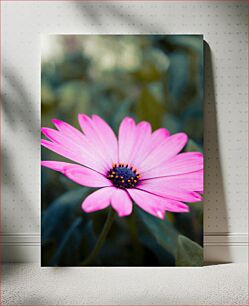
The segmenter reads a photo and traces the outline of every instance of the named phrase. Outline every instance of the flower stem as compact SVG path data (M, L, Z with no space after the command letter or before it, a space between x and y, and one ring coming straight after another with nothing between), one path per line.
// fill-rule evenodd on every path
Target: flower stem
M86 259L82 261L81 265L84 266L88 265L93 261L94 261L102 247L110 230L115 217L115 212L111 207L108 214L108 215L101 233L100 234L96 244L94 248L90 254Z

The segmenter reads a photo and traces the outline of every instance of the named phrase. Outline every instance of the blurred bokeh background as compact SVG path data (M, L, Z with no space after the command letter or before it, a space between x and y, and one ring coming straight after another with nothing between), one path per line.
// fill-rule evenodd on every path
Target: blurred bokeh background
M51 118L58 118L78 127L77 113L97 114L106 120L116 132L121 121L127 115L134 117L137 121L146 120L150 122L153 128L166 127L172 133L183 131L187 133L190 139L184 151L202 151L203 137L203 37L199 35L50 35L42 38L41 93L42 117L42 126L52 127ZM203 210L202 203L189 204L191 213L168 213L163 221L147 214L136 206L131 216L124 218L116 218L105 244L93 266L193 266L202 264L203 223ZM90 214L84 213L80 207L83 199L94 190L74 183L55 171L42 168L42 266L80 266L94 246L105 221L108 209ZM43 148L41 160L65 160L65 159Z

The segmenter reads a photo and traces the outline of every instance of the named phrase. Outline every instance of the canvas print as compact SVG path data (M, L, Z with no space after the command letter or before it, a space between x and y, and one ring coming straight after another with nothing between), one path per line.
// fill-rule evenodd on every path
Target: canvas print
M41 89L42 132L41 141L42 150L41 155L41 262L42 266L145 266L201 266L203 262L203 207L204 185L203 134L203 37L199 35L51 35L42 37Z

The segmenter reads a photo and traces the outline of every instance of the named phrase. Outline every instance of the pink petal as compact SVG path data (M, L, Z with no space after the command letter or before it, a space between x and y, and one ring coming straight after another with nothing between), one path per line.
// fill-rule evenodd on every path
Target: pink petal
M160 144L166 140L170 135L170 133L167 129L163 128L160 128L156 130L152 133L151 143L152 141L152 148L153 148L159 144Z
M176 212L189 212L189 208L188 205L185 204L179 201L174 200L170 199L166 199L164 207L167 210L165 211Z
M93 120L84 114L79 114L78 117L79 123L83 131L87 138L94 146L97 152L104 152L104 157L106 161L110 166L114 163L116 163L118 159L117 144L116 136L106 122L96 115L93 116Z
M119 162L122 163L128 164L130 160L130 159L136 139L136 133L135 135L136 127L135 123L133 119L129 117L125 117L121 123L119 129L118 142Z
M201 187L203 188L203 174L202 170L196 172L177 176L165 177L149 179L141 181L138 186L139 189L147 191L160 196L180 201L187 202L197 202L203 199L197 191L202 190Z
M115 134L111 128L102 118L97 115L92 115L93 121L96 126L96 130L98 130L100 137L103 137L103 140L105 145L110 153L112 158L112 162L117 162L118 158L118 145L117 138Z
M92 142L87 139L84 134L69 124L65 122L61 121L57 119L53 119L52 121L59 131L54 130L49 128L43 128L41 129L44 135L54 142L57 142L65 146L70 147L70 150L75 148L73 147L78 147L82 152L82 154L91 156L92 158L93 154L96 158L101 159L105 162L106 158L102 151L95 147ZM108 166L108 170L110 166L110 164L109 163Z
M42 161L41 164L43 166L60 172L66 176L73 181L81 185L89 187L101 187L112 186L112 183L105 177L99 173L88 168L79 165L62 162L52 161Z
M203 154L198 152L188 152L186 153L182 153L177 155L171 159L161 164L155 168L153 168L147 171L140 173L144 180L145 179L156 177L167 176L182 174L192 172L203 169L204 165L203 156Z
M117 188L113 193L111 199L111 204L113 208L114 208L120 217L127 216L131 214L132 212L132 202L129 196L125 190L119 189Z
M161 177L157 178L153 178L142 181L140 186L144 186L143 182L147 182L151 185L155 185L163 189L164 187L166 188L171 186L175 186L178 188L190 191L198 191L198 192L203 190L204 180L204 175L203 170L193 172L171 176Z
M154 168L165 162L173 157L181 151L187 142L187 135L183 133L178 133L171 136L167 137L165 141L161 144L155 147L150 153L142 162L138 167L137 165L139 172L144 172Z
M60 120L56 119L52 119L52 122L59 131L63 133L62 134L68 138L69 138L75 141L76 142L81 143L83 139L83 135L80 131L69 124Z
M203 191L204 185L204 174L203 170L193 172L172 176L164 177L160 178L162 184L173 185L180 186L180 188L191 191L199 191L197 192Z
M135 168L137 163L147 155L148 149L150 148L151 144L151 135L152 129L150 123L149 123L145 121L141 121L137 126L135 130L135 142L133 145L133 147L128 163L135 166Z
M148 213L153 215L161 219L164 219L165 211L165 210L161 202L159 200L161 199L156 199L151 194L141 191L137 189L127 189L127 191L136 204Z
M94 192L87 197L86 198L83 202L82 204L82 208L85 212L90 213L88 212L93 212L104 209L110 205L111 198L113 193L115 190L115 188L113 187L105 187L107 188L102 188Z
M41 140L41 145L46 148L56 153L72 160L77 162L82 163L82 159L81 156L77 156L77 155L75 152L71 151L70 150L65 148L59 144L58 143L54 143L44 139Z
M144 148L142 156L138 155L136 160L134 164L137 165L134 167L138 168L138 170L141 174L141 171L140 171L144 162L149 155L159 147L163 145L161 144L164 144L166 140L169 136L170 134L168 130L164 128L160 128L152 133L150 137L147 136L147 143L148 143L147 147Z
M42 133L50 140L56 143L61 144L64 146L73 147L80 147L80 143L79 143L73 139L66 136L62 133L56 130L50 128L42 127L41 130ZM82 143L81 144L82 146Z
M106 174L109 169L109 168L104 161L100 159L96 153L96 155L92 154L85 149L87 148L80 148L80 149L76 146L72 146L70 147L67 142L63 143L65 144L55 143L42 139L41 141L41 145L50 150L75 162L79 163L92 169L96 170L96 171L101 173Z
M56 130L48 128L42 128L41 130L44 135L54 143L54 145L49 142L42 140L42 145L47 148L65 157L82 164L86 166L94 169L104 174L110 169L110 165L106 162L104 153L101 151L96 149L88 139L80 132L76 129L65 123L61 121L54 119L53 121L60 130Z
M95 138L96 137L98 138L95 131L93 126L92 125L92 119L88 116L84 114L78 114L78 119L80 126L82 130L85 135L91 138Z
M43 127L42 129L41 127L41 132L50 140L57 143L62 144L64 144L66 142L70 145L74 145L73 141L70 140L70 138L67 142L67 138L62 134L56 130L55 130L48 128Z
M164 198L147 192L136 189L129 189L128 191L131 196L133 199L137 204L139 206L147 212L153 215L162 219L164 218L164 215L165 211L178 212L187 212L189 211L189 207L185 204L178 201L173 200Z

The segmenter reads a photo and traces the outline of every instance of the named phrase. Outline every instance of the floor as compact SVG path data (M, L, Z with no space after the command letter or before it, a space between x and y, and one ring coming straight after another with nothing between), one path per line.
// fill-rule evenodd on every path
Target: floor
M120 304L125 305L157 305L221 305L225 304L234 305L248 305L248 269L246 264L232 264L212 265L201 268L83 268L42 268L37 264L5 264L2 268L3 279L2 284L2 305L36 305L40 304L49 305L84 305L88 304L116 305Z

